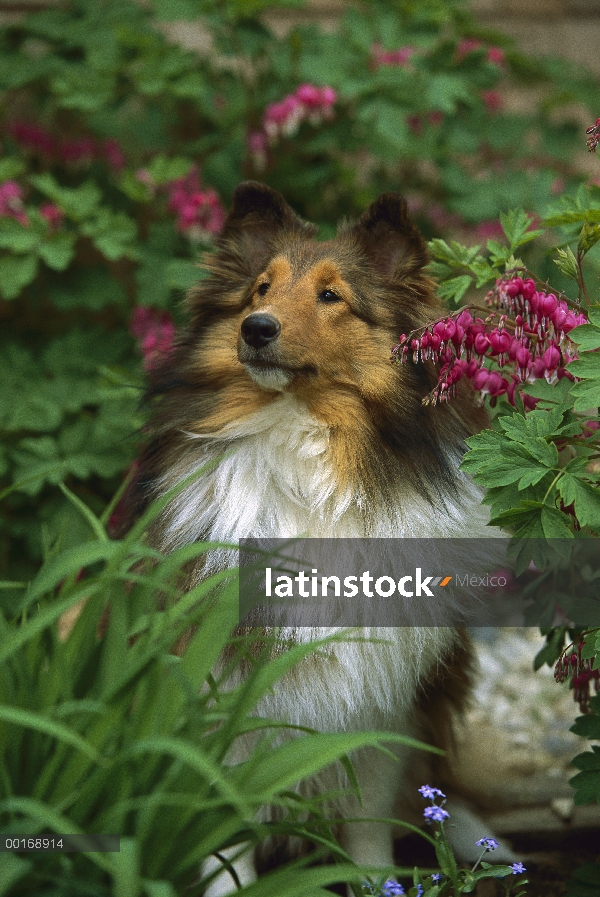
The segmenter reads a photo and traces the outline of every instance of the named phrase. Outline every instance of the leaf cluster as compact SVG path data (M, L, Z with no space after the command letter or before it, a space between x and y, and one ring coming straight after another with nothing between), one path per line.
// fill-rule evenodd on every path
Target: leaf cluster
M282 834L311 838L340 857L339 865L305 869L305 863L273 872L252 887L252 894L326 894L325 885L360 877L333 841L321 800L301 798L294 788L299 780L338 760L348 770L350 786L357 782L346 755L357 748L400 736L369 734L319 734L298 730L293 738L280 739L281 724L253 716L257 703L285 673L323 643L300 645L268 662L270 644L238 643L227 635L236 626L239 609L236 570L217 574L182 596L178 585L185 567L211 549L207 544L190 545L164 558L144 543L144 532L162 505L152 507L123 540L109 540L105 529L110 507L99 518L64 486L64 495L82 519L85 534L76 545L55 544L34 580L22 584L18 601L0 611L0 739L0 831L16 836L42 833L115 833L121 837L120 853L58 854L5 854L0 875L0 895L44 893L173 897L183 891L200 895L209 881L198 875L203 860L232 846L246 852L268 836ZM240 763L227 760L237 740L252 735L254 747ZM267 802L280 808L280 823L260 823L256 811ZM186 635L186 653L172 654L174 644ZM216 664L226 647L229 660Z

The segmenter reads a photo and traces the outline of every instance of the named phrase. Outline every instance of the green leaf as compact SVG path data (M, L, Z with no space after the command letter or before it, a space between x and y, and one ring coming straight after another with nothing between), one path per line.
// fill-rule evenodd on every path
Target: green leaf
M540 502L528 501L523 501L518 508L514 508L498 515L490 521L490 525L510 528L515 531L515 537L521 539L535 539L539 540L573 538L573 534L567 524L565 514Z
M600 348L600 326L590 323L575 327L569 334L569 339L576 343L581 351L585 351L594 350Z
M578 806L594 802L600 803L600 770L586 770L578 773L568 781L575 790L573 801ZM584 732L575 730L575 727L571 727L571 731L575 731L576 734L585 734ZM600 735L590 736L587 737L600 738ZM597 717L596 720L600 722Z
M166 264L166 278L170 287L176 289L186 291L190 289L197 284L201 276L197 263L186 259L181 259L177 258L170 261Z
M593 712L587 715L578 717L573 725L571 726L570 731L577 735L585 737L591 740L600 740L600 717Z
M575 195L563 194L557 204L552 207L544 221L545 226L551 227L578 224L585 224L592 225L600 222L600 210L592 198L592 191L583 184Z
M566 884L566 897L597 897L600 892L600 865L596 863L587 863L573 871L573 877Z
M472 283L472 278L468 275L462 275L445 281L438 285L437 292L442 299L452 302L457 305L460 303Z
M502 244L497 241L491 239L487 241L487 247L492 263L497 267L503 264L506 264L512 255L511 248Z
M582 526L588 526L597 531L600 529L600 489L569 473L565 472L558 482L558 488L565 505L569 505L574 502L577 519Z
M113 212L106 208L100 208L94 218L82 223L81 227L82 233L89 237L100 252L112 262L124 257L137 258L137 250L134 244L137 237L137 227L135 222L123 212Z
M38 261L35 255L24 255L22 256L5 256L0 259L0 293L7 299L14 299L20 294L24 287L34 280L37 272L38 265Z
M571 761L572 765L581 770L600 770L600 748L594 745L594 749L575 756Z
M534 661L534 670L536 671L545 665L554 666L563 650L565 639L565 630L557 626L547 637L547 642L541 650L536 655Z
M45 241L41 243L38 249L39 255L48 266L54 270L63 271L70 265L75 253L75 245L76 239L75 235L64 231L61 231L48 237Z
M21 879L27 876L33 865L32 861L27 860L13 853L7 853L0 865L0 894L9 896L11 892L14 893L13 886Z
M583 353L579 358L569 363L568 368L569 372L582 379L594 379L600 381L600 353Z
M514 209L506 213L500 213L500 219L503 230L506 236L512 251L530 241L544 232L543 230L529 230L530 227L534 220L533 216L529 216L521 209Z
M175 180L183 177L188 174L192 166L192 162L188 159L181 157L168 158L165 156L160 155L154 157L146 167L156 185L161 186Z
M77 188L68 188L60 186L54 177L48 173L33 175L29 178L31 184L39 191L57 204L67 216L76 221L83 221L91 216L97 209L102 197L100 189L93 181L89 180Z
M26 167L24 162L22 159L15 157L2 157L0 160L0 182L17 178L24 173Z
M457 866L453 851L445 839L445 838L436 835L435 846L436 858L443 874L449 879L453 879L457 871Z
M58 740L73 746L99 764L105 764L106 762L96 749L68 727L41 714L32 712L21 707L11 707L4 705L0 705L0 719L15 726L30 728L47 734Z
M124 286L110 274L106 267L84 268L77 267L69 271L67 275L50 284L49 289L50 296L55 307L64 311L81 308L91 312L98 311L110 305L126 307L127 299Z
M541 515L541 522L544 538L550 540L569 539L573 539L573 534L567 522L568 517L557 509L544 506Z
M462 469L473 474L476 481L487 487L505 486L518 482L519 489L524 489L537 483L557 464L558 454L555 446L540 437L533 438L519 434L522 444L508 439L497 432L489 430L468 439L467 443L471 449L463 459Z
M587 221L584 224L579 237L578 247L582 253L587 253L600 239L600 223L592 224Z
M0 217L0 248L8 250L14 253L28 253L34 251L37 247L40 241L40 234L30 225L25 225L14 219L6 217Z
M569 378L565 377L551 384L542 378L531 383L525 383L522 390L529 395L541 399L544 403L548 402L560 406L562 410L570 405L568 396L573 384Z
M543 531L541 525L541 515L543 508L542 502L526 501L522 501L518 507L514 507L507 511L490 520L490 525L502 527L508 527L514 529L519 537L524 538L543 538Z
M566 250L561 249L557 249L558 259L552 259L562 273L578 282L579 278L579 274L577 260L569 246Z
M442 111L451 115L455 113L459 102L471 105L473 101L472 91L466 78L462 75L446 73L440 74L430 73L425 83L426 87L426 101L428 108Z
M596 304L594 305L590 305L588 309L588 315L589 321L595 325L600 328L600 305Z
M577 412L587 412L591 409L600 406L600 383L592 381L583 381L574 384L571 389L571 394L575 400L573 408Z

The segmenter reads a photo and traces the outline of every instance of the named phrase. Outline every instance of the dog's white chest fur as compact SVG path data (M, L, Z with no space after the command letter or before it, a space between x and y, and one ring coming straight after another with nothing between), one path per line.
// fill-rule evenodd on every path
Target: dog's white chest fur
M306 408L288 393L273 402L265 409L214 436L190 436L189 449L174 478L172 474L165 478L164 486L168 487L210 464L214 464L176 496L169 507L165 541L171 546L190 543L200 538L236 543L240 538L289 538L303 536L313 538L414 537L475 536L484 534L488 515L480 507L480 494L468 478L458 472L458 457L451 458L461 484L461 501L440 497L439 508L428 505L420 495L403 490L398 496L392 512L381 507L366 507L350 487L341 487L329 450L329 428L307 413Z
M243 538L323 538L484 536L487 513L480 506L480 493L467 478L458 473L458 459L452 459L463 485L461 501L440 500L440 508L429 506L419 494L400 494L392 511L374 507L362 507L350 488L341 489L329 450L329 428L312 417L292 395L284 395L263 410L216 436L190 436L188 452L175 473L177 483L197 470L200 476L180 492L168 507L164 538L170 547L203 539L234 543ZM304 662L308 676L294 675L293 683L286 680L261 704L260 713L325 730L337 730L379 727L408 712L418 684L454 642L451 630L406 628L402 629L361 629L361 638L385 639L386 644L337 642L317 658ZM315 640L336 630L314 629L282 630L282 638L292 636L295 641ZM211 569L237 564L237 552L215 551L211 558ZM165 490L174 484L173 474L162 484Z

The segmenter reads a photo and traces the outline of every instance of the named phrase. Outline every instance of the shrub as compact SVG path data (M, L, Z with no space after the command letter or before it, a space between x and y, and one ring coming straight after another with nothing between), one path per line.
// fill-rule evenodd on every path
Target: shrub
M540 211L554 191L578 179L569 159L576 140L575 126L556 117L562 104L595 99L595 86L588 76L564 63L520 55L508 40L478 28L458 0L417 4L394 0L379 0L366 7L350 3L336 36L306 25L278 38L264 22L268 3L178 1L73 0L65 7L29 13L0 29L0 87L4 100L0 170L0 306L4 325L0 345L0 474L5 491L0 521L0 554L15 579L30 576L57 538L77 544L90 530L55 486L62 481L99 514L135 455L145 419L137 408L145 383L144 373L169 346L181 296L202 275L196 264L221 222L235 183L246 177L265 179L328 236L341 215L356 215L382 191L401 190L428 235L450 228L489 234L499 207L522 202L532 214ZM168 41L158 24L174 15L202 16L213 47L200 57ZM547 94L534 115L517 114L504 107L503 90L515 85Z

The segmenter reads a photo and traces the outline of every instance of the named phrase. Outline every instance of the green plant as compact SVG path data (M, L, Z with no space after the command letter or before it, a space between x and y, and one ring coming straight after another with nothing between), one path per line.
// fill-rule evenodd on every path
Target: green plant
M461 894L472 893L477 886L478 882L484 879L494 879L500 882L507 897L516 889L528 883L527 880L511 878L527 871L520 861L510 865L495 865L483 861L483 857L499 847L498 841L490 837L483 837L475 843L481 850L481 854L471 869L460 869L445 833L444 825L451 815L445 808L446 796L440 789L425 785L418 789L423 798L431 801L431 805L426 807L423 815L429 824L436 823L436 829L433 836L425 835L434 848L440 871L426 874L415 867L412 877L413 886L407 891L393 879L384 880L380 877L363 883L363 894L372 895L376 897L394 897L406 894L406 897L457 897ZM526 891L521 891L514 897L523 897Z
M531 230L532 219L519 209L500 217L506 242L488 241L485 255L479 246L467 247L456 242L432 241L432 272L442 280L441 288L450 303L458 303L491 281L495 281L482 306L480 299L413 334L402 335L395 357L407 363L432 359L441 365L438 384L424 402L452 400L459 380L466 377L488 403L493 416L490 428L467 440L469 448L462 465L486 491L484 502L492 507L490 525L502 527L513 534L509 548L518 574L535 565L526 594L533 599L533 620L541 621L547 642L536 658L535 666L554 665L557 681L569 681L584 716L577 720L572 731L598 739L598 696L590 698L590 687L600 683L600 633L597 609L598 539L600 532L600 294L597 287L599 267L597 247L600 240L600 189L595 184L562 196L549 210L537 229ZM595 746L572 762L582 771L572 779L577 804L600 800L598 750ZM543 240L556 254L554 261L560 273L554 288L519 257L535 240ZM583 607L576 605L583 589L591 599ZM551 231L557 227L563 232L558 248ZM598 123L587 132L597 134ZM573 642L565 649L567 634Z
M579 176L567 160L577 141L576 126L555 116L562 104L595 100L594 80L565 63L520 55L508 40L478 28L460 0L416 4L395 0L349 5L336 36L303 25L278 38L266 23L267 2L242 3L238 0L137 3L132 0L72 0L64 7L28 13L0 29L0 90L3 99L0 171L0 427L3 438L0 465L4 498L0 519L0 556L16 579L33 574L49 545L60 536L77 542L86 529L55 485L61 480L99 514L135 456L144 419L137 406L145 385L144 371L169 345L181 295L202 275L196 265L219 225L236 182L248 177L266 180L328 236L340 216L357 214L382 191L401 190L427 234L458 227L464 232L493 228L498 205L523 201L537 213L561 183L574 184ZM159 22L175 16L201 16L213 48L199 56L168 41ZM503 89L515 84L548 92L535 115L522 116L503 107Z
M200 872L202 861L235 844L246 851L269 835L286 834L311 839L340 858L338 865L307 869L304 862L272 872L247 889L249 894L326 895L325 884L360 880L360 872L347 862L332 837L320 801L301 798L293 789L298 780L339 759L353 776L345 755L363 745L381 743L377 734L326 734L306 732L275 746L272 737L282 725L252 716L257 701L288 670L323 643L295 647L266 664L263 657L253 661L241 685L232 686L230 676L237 663L250 660L248 637L239 652L228 635L238 620L238 590L235 570L217 574L182 597L176 583L183 566L210 547L201 543L162 557L144 544L144 530L160 506L151 509L122 541L108 538L105 527L110 509L99 519L63 485L63 494L89 526L89 539L72 547L55 546L32 583L23 588L14 608L0 610L0 829L3 837L58 833L111 833L121 835L120 853L5 853L0 870L0 895L24 894L168 897L179 893L200 894L206 883ZM227 763L230 749L243 734L255 733L255 746L243 763ZM266 803L277 805L283 813L279 823L258 823L257 810ZM196 628L182 656L171 654L173 644L192 627ZM230 660L215 674L217 660L228 645Z

